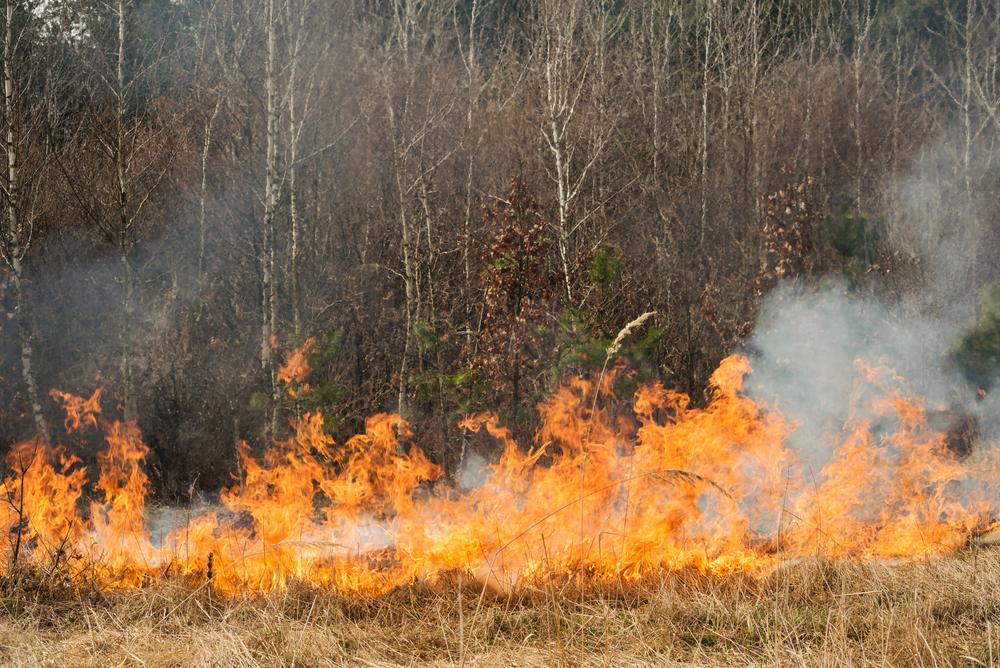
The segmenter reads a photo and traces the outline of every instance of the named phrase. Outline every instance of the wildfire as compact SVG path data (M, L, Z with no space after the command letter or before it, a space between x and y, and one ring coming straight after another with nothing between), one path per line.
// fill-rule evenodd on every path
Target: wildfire
M14 447L6 459L11 474L3 481L7 502L0 515L9 543L5 567L29 560L42 569L68 565L114 587L136 586L170 574L207 581L221 593L281 589L296 579L355 593L375 593L459 571L495 589L513 588L558 573L591 581L635 582L689 567L720 577L735 571L767 572L780 559L819 554L835 557L905 557L948 553L992 526L998 495L995 451L988 445L963 462L948 446L944 435L928 426L925 406L889 368L859 360L850 419L829 437L833 455L821 470L787 445L794 428L775 407L758 403L743 393L743 379L751 370L744 357L727 358L712 377L711 400L704 408L693 407L686 396L652 384L637 391L628 417L614 417L613 400L605 384L596 402L594 383L576 378L540 407L541 424L531 450L523 452L493 415L471 416L461 427L477 432L484 429L503 446L497 462L487 466L481 487L455 491L442 482L443 471L415 447L400 456L396 445L408 432L399 416L379 415L368 420L365 432L338 446L324 431L321 414L305 414L295 425L295 435L257 457L244 445L239 452L245 474L212 511L189 516L165 536L152 537L146 502L150 484L142 466L148 451L135 424L98 420L100 391L88 400L53 392L65 407L67 430L101 428L108 447L99 455L101 500L84 505L85 473L79 461L38 438ZM282 369L282 379L303 393L309 368L301 348Z

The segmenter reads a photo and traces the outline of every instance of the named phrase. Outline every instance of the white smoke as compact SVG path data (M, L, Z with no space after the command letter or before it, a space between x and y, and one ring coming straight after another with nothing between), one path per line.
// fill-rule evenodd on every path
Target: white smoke
M827 279L822 285L782 284L767 296L747 350L754 373L747 380L747 391L755 398L778 407L790 421L799 423L788 444L813 465L823 465L830 455L830 443L824 434L839 432L849 415L850 400L857 376L856 359L887 366L904 379L904 388L926 399L926 406L959 408L977 417L984 427L994 421L993 401L984 401L949 362L949 353L975 319L980 289L991 285L999 278L984 267L983 254L991 252L979 205L957 167L961 161L957 145L943 141L923 154L906 177L884 187L883 209L890 212L884 222L886 260L881 276L871 278L865 290L851 291L843 281Z

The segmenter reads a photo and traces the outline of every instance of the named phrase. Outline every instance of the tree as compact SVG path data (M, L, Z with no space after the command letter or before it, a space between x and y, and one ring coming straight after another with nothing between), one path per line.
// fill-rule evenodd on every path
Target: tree
M554 332L557 327L557 299L563 278L550 257L551 241L546 237L549 225L528 186L512 177L503 197L482 206L484 219L490 230L480 258L484 266L481 276L483 301L480 312L479 336L471 355L467 373L479 376L477 380L493 390L486 394L486 409L503 412L514 426L525 419L519 414L531 393L525 388L538 386L538 377L549 373L555 350Z
M181 78L182 69L170 69L162 50L176 24L166 19L164 29L151 44L132 40L137 21L132 0L116 0L113 4L84 13L84 36L77 41L64 34L62 46L84 64L87 76L78 76L74 94L84 112L66 146L72 157L64 157L60 164L65 189L71 194L73 214L93 224L115 252L118 269L116 273L120 395L126 422L138 418L139 375L144 365L141 328L147 318L138 305L147 255L139 252L141 244L153 234L163 212L165 190L176 155L186 149L187 135L182 112L160 87L164 78Z
M541 4L537 48L539 55L538 71L542 113L540 130L549 154L543 165L556 190L557 216L553 224L561 262L566 298L572 302L574 298L571 264L574 237L591 212L577 212L577 205L592 170L610 141L616 118L611 109L593 105L594 81L603 75L608 45L623 24L624 18L599 5L592 8L583 0L547 0ZM590 43L582 43L581 35L585 35Z
M952 364L962 372L968 381L985 391L993 388L1000 370L1000 286L994 286L981 293L980 314L972 326L955 342L950 355Z
M435 240L432 236L429 195L437 169L457 150L457 144L446 140L443 129L457 100L446 51L446 15L444 5L411 0L397 0L393 5L385 39L377 51L378 60L370 63L382 96L389 139L390 175L399 230L405 315L404 341L399 366L398 393L398 411L405 416L409 408L409 387L412 358L415 352L415 328L425 305L421 292L420 259L421 217L426 231L425 242L432 257ZM398 447L403 450L402 439Z
M40 433L47 435L48 427L39 396L34 351L34 327L31 319L24 264L36 222L36 213L30 205L37 189L42 188L51 164L51 155L47 155L47 143L39 138L46 130L43 124L47 116L49 97L38 94L41 86L55 82L47 79L54 73L44 71L43 47L35 31L34 18L30 7L25 7L20 0L6 0L4 16L3 74L4 96L2 122L5 130L3 146L7 164L2 183L3 202L6 210L2 249L3 260L10 271L16 295L21 370L36 427Z

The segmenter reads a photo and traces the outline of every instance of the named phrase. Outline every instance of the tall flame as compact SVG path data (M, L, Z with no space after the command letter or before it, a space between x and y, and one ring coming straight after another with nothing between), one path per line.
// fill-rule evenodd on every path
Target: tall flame
M84 471L79 461L37 439L16 446L7 457L6 502L0 517L12 544L6 568L14 568L14 546L27 546L16 558L48 563L68 545L107 586L135 586L170 573L210 579L214 589L225 593L282 588L297 579L352 592L372 593L457 571L473 574L485 585L504 590L556 573L592 581L634 582L685 567L720 576L736 570L767 571L781 558L820 553L836 556L902 557L948 553L993 524L999 498L996 448L984 444L976 457L963 463L947 446L945 436L928 426L926 407L889 368L859 360L851 414L841 429L829 435L833 456L821 469L787 446L794 428L775 407L758 403L743 393L743 379L751 370L746 359L734 355L723 362L712 378L709 404L696 409L687 397L654 384L639 389L628 412L618 409L607 385L575 378L539 407L541 424L531 449L522 451L494 415L471 415L461 426L478 432L484 429L503 446L496 462L486 466L483 484L475 489L453 490L442 481L443 471L414 446L401 456L396 444L409 438L406 424L396 415L369 418L365 432L339 446L323 430L322 414L306 414L294 424L295 435L258 455L244 444L238 449L243 472L239 485L223 491L218 508L188 518L163 538L152 539L146 505L150 484L142 466L148 453L135 423L97 421L100 392L87 400L55 392L66 408L68 430L100 426L108 446L99 456L101 501L83 505ZM281 370L282 378L300 392L309 370L304 347Z

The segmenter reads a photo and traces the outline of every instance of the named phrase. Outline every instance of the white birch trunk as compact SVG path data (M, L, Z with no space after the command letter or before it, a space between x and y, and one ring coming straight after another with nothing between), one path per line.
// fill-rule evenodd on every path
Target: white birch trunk
M48 436L48 426L42 410L33 364L33 330L30 319L23 273L23 257L25 250L22 243L24 221L20 211L18 173L17 101L15 96L13 38L14 13L19 3L15 0L6 0L6 23L4 53L4 109L7 125L5 149L7 154L7 197L8 201L7 260L11 268L16 295L16 313L18 320L19 341L21 349L22 376L28 392L28 397L37 430Z
M275 0L266 0L266 37L267 49L266 74L266 160L262 258L262 316L261 366L269 387L272 403L272 413L268 431L272 434L276 431L279 413L280 395L272 339L276 335L277 315L275 292L275 211L278 193L277 156L277 108L278 104L276 83L277 69Z
M134 357L135 353L134 330L134 289L135 285L134 268L131 262L131 252L133 243L129 205L127 178L128 167L126 153L126 115L125 102L126 94L124 68L125 54L126 15L127 4L126 0L118 0L118 52L116 78L117 82L115 119L116 133L115 157L116 161L119 223L119 249L123 272L122 279L123 322L122 327L122 357L121 366L123 389L124 420L133 422L137 417L137 396Z

